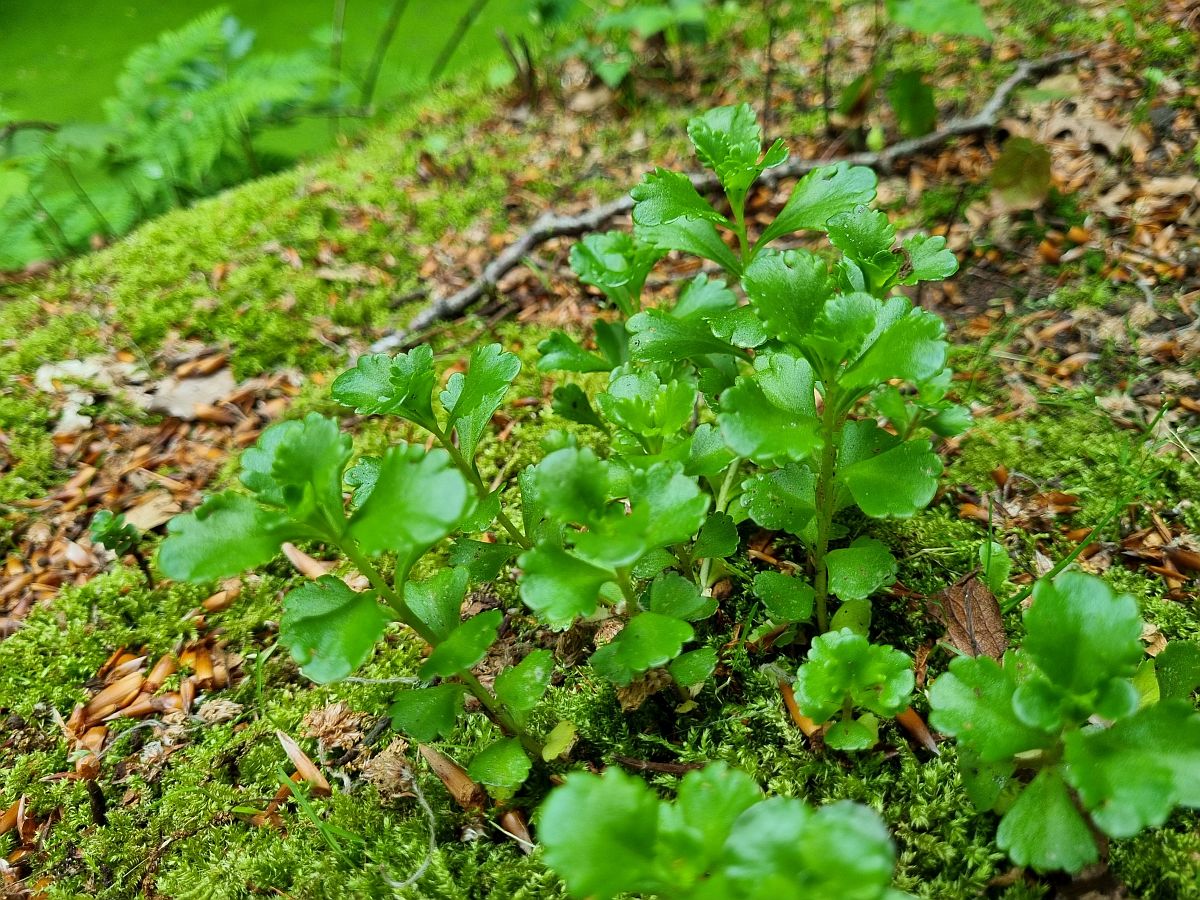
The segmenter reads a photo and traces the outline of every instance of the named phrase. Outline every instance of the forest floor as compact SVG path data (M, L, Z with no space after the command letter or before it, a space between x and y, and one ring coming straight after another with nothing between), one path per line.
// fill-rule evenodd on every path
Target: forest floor
M93 514L109 508L151 535L229 479L237 456L270 422L315 409L335 414L327 385L348 360L438 296L458 290L545 209L572 214L627 191L653 165L690 169L684 124L697 110L744 100L763 107L767 27L733 23L714 46L646 67L630 96L617 97L565 63L560 87L531 99L463 82L438 93L361 144L155 220L118 244L52 271L32 271L0 280L0 551L0 890L14 897L378 896L420 870L408 897L561 897L562 883L484 813L459 810L435 775L383 727L396 682L414 675L422 648L398 631L352 683L309 684L275 642L282 592L302 575L287 562L208 590L150 580L134 558L115 560L87 537ZM971 572L989 531L1009 549L1019 581L1028 582L1084 541L1080 564L1139 600L1151 655L1167 640L1200 640L1200 441L1200 183L1196 9L1185 1L1060 5L1024 0L984 57L965 39L893 45L896 64L930 72L943 118L975 111L1018 60L1073 48L1084 55L1016 94L994 133L960 139L881 172L880 201L898 226L944 233L961 261L958 275L917 298L949 323L959 399L973 408L976 426L939 447L947 465L943 491L924 515L872 527L902 561L898 583L881 600L888 639L918 659L918 687L947 664L944 630L926 603ZM642 698L639 708L583 669L553 687L539 717L576 724L575 764L602 766L620 758L670 786L678 766L720 758L745 769L772 793L867 802L883 814L898 844L897 887L924 896L1200 898L1200 816L1178 811L1161 830L1110 845L1107 866L1078 882L1035 877L1012 867L993 842L994 817L970 808L948 743L936 754L889 726L883 752L848 758L819 753L791 721L765 662L790 663L785 655L737 651L723 680L683 706L665 693ZM477 308L424 334L451 370L474 342L497 339L525 360L512 403L495 421L486 456L500 482L534 459L541 436L566 424L550 411L551 383L535 371L536 343L554 327L581 330L599 313L598 299L573 278L566 239L545 242ZM852 126L824 133L821 36L782 28L774 41L768 137L785 137L794 157L828 159L853 149ZM1028 136L1050 147L1053 181L1045 201L1025 210L990 189L1005 136ZM294 768L274 733L289 733L336 778L332 797L265 809ZM835 41L835 84L846 84L872 54L871 22L848 16ZM510 582L468 601L506 609L525 646L552 639L528 625ZM664 295L695 269L670 258L653 276L652 292ZM788 194L788 183L752 197L755 222L770 217ZM421 806L388 774L408 770L431 807L436 850ZM481 725L440 748L464 762L485 740ZM752 536L760 561L787 557L795 548L769 534ZM403 436L362 425L359 449ZM108 719L128 701L142 691L145 707ZM872 110L893 140L895 122Z

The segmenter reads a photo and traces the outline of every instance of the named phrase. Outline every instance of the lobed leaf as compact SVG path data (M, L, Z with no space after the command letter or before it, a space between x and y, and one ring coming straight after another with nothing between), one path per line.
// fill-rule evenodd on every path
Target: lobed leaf
M544 695L550 684L554 666L553 654L549 650L539 649L531 652L518 664L502 671L495 677L494 688L496 696L508 707L519 712L527 712L533 709Z
M718 661L717 650L706 647L683 653L671 661L668 666L668 670L672 678L679 684L685 687L692 687L703 684L714 672Z
M659 574L651 584L646 608L655 613L681 620L694 621L706 618L716 611L716 602L712 597L703 597L696 583L674 572Z
M649 362L673 363L681 359L696 359L712 354L746 357L745 351L717 337L707 323L694 319L682 320L665 311L658 309L648 309L632 317L626 325L630 334L630 352L633 359Z
M532 768L532 763L517 738L502 738L489 745L474 758L468 767L467 773L473 780L490 788L497 788L502 795L509 794L521 786L527 778Z
M352 517L348 533L370 556L388 550L397 553L396 569L404 577L416 560L435 544L452 532L474 507L475 495L465 477L454 467L447 453L439 449L428 452L417 446L401 445L389 449L383 459L374 490Z
M281 512L262 507L250 497L229 491L208 497L202 505L190 513L174 517L167 524L168 535L159 548L157 559L159 568L168 578L178 581L204 582L232 576L267 563L277 555L283 542L313 536L303 527L292 522Z
M831 217L860 205L869 203L875 198L877 179L871 168L838 163L831 166L818 167L799 180L784 208L758 239L756 249L781 236L805 229L823 230Z
M524 573L520 583L520 594L524 603L537 614L539 618L552 628L561 630L570 626L579 617L595 613L600 587L612 578L611 572L592 565L558 547L540 545L521 555L518 562Z
M891 517L908 518L929 504L936 492L943 465L927 440L906 441L855 460L844 467L838 466L837 481L844 486L865 514L876 518Z
M1085 694L1099 688L1112 678L1131 678L1144 653L1140 640L1142 625L1136 601L1129 594L1116 595L1103 580L1077 572L1064 572L1053 581L1039 580L1034 589L1032 604L1024 617L1027 635L1023 643L1023 651L1053 683L1075 694Z
M358 358L355 367L339 375L332 385L331 394L334 400L364 415L398 415L432 431L437 425L432 408L432 393L436 381L432 346L422 344L405 353L390 357L384 354L365 355Z
M374 591L354 592L340 579L329 574L313 581L304 582L285 596L278 638L288 648L305 675L319 684L326 684L348 676L366 661L392 616L380 603Z
M789 464L777 470L759 473L743 482L743 492L740 501L753 521L765 529L786 531L794 535L802 536L815 515L816 507L815 491L816 475L804 464Z
M815 592L812 586L799 578L772 571L764 571L756 575L753 582L753 592L763 603L765 609L774 622L805 622L811 618L815 597Z
M1075 873L1098 859L1098 851L1087 824L1076 808L1057 768L1043 769L1020 794L1017 800L1002 818L996 836L997 843L1017 865L1030 866L1039 871L1062 869Z
M742 284L753 308L772 336L798 346L803 346L810 335L814 324L833 292L825 261L808 250L790 250L782 253L769 251L758 254L747 267L742 278Z
M487 427L520 369L520 360L516 355L503 350L500 344L494 343L478 347L472 352L467 373L456 372L450 377L446 388L440 395L440 400L449 417L449 425L458 435L460 449L467 459L473 458L484 431Z
M931 725L940 731L955 736L959 744L984 763L1008 761L1018 754L1050 746L1053 737L1024 723L1014 712L1013 697L1017 688L1021 657L1017 652L1009 651L1001 664L988 656L958 657L951 661L949 671L936 679L929 691Z
M1176 805L1200 807L1200 714L1189 703L1167 701L1149 706L1108 728L1068 732L1065 737L1064 776L1076 790L1095 823L1113 838L1129 838L1143 829L1162 825Z
M406 581L403 586L403 597L407 605L439 640L445 640L461 624L461 609L469 581L469 570L462 566L440 570L433 576L423 581Z
M263 504L285 508L293 520L306 523L334 537L344 531L343 473L352 453L352 438L341 433L336 421L316 413L310 413L304 419L278 423L265 430L254 445L243 453L240 462L240 480Z
M741 376L733 387L723 392L718 419L725 442L736 454L762 464L789 460L798 461L806 458L821 446L820 423L816 415L814 396L815 377L807 361L780 352L757 358L755 376Z
M503 620L503 611L494 609L476 615L461 624L443 640L435 646L420 668L421 678L430 679L437 677L447 678L469 669L481 661L497 637L499 628Z
M598 648L591 656L590 663L596 671L618 685L627 685L636 677L649 669L664 665L680 654L683 644L692 639L694 632L690 625L673 617L653 612L643 612L634 616L612 641Z
M842 600L865 599L881 588L894 582L898 571L897 562L886 545L875 539L867 537L859 537L847 548L831 551L827 556L829 591Z
M883 716L895 715L909 705L914 682L911 659L900 651L888 646L870 644L865 637L846 629L829 632L814 638L805 663L799 669L795 685L795 695L801 711L819 724L828 720L842 709L843 702L848 696L856 706Z
M561 331L556 331L537 345L540 356L537 366L539 371L603 372L609 371L612 367L606 360L582 348L577 342Z
M551 792L539 811L537 823L545 861L563 880L573 896L606 900L624 892L653 892L658 885L653 850L657 840L660 800L644 782L613 767L600 776L582 772L568 774L563 785Z
M908 269L900 283L907 285L915 284L920 281L935 281L951 277L958 271L958 260L954 253L947 248L946 238L939 236L931 236L923 234L916 234L904 240L902 245L908 260Z
M458 717L463 711L463 700L466 690L464 686L452 682L431 687L404 691L395 700L391 709L392 727L418 741L430 741L451 735Z
M638 223L635 217L635 233L638 239L652 245L662 251L676 250L716 262L727 272L736 277L741 276L742 262L721 237L712 221L705 219L680 219L651 226Z
M660 168L644 175L643 181L631 191L635 203L632 215L634 223L641 226L654 227L672 223L680 219L698 219L728 226L726 218L715 210L698 192L687 175Z

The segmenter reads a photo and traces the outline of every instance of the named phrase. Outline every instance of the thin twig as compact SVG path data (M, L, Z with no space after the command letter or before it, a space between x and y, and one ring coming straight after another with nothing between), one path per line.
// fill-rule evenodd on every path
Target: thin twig
M634 204L630 194L626 194L573 216L549 212L541 214L517 240L499 253L468 286L447 297L436 298L414 316L405 329L385 335L372 345L371 352L386 352L405 347L415 334L442 320L458 315L478 300L493 293L499 280L543 243L555 238L576 236L596 231L611 219L631 212ZM763 173L761 180L770 188L782 180L801 176L819 167L840 163L870 167L888 173L898 161L945 144L953 138L990 131L997 124L1001 112L1016 88L1033 78L1081 57L1084 53L1073 51L1049 55L1036 60L1020 62L1012 74L1002 82L979 112L972 116L952 119L930 134L902 141L876 152L859 152L825 160L793 159ZM710 193L720 188L719 180L712 173L697 173L690 176L693 185L702 193Z

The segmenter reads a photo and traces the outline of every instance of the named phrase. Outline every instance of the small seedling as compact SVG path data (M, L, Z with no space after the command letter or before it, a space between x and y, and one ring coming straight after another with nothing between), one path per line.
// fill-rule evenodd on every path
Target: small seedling
M147 560L141 549L142 535L133 525L127 522L123 514L114 514L107 510L99 510L90 522L89 531L92 543L103 547L120 558L128 555L132 555L143 574L148 585L154 587L154 578Z
M863 900L899 900L907 895L890 888L895 859L893 846L881 819L869 808L845 801L814 809L798 799L779 797L765 799L752 778L719 762L683 777L675 801L664 801L642 781L613 768L600 775L574 773L544 802L537 821L547 863L562 877L572 897L606 900L623 894L651 895L668 900L753 900L757 898L859 898Z
M1200 719L1191 697L1200 682L1200 653L1191 645L1171 645L1155 660L1146 660L1140 640L1143 626L1134 597L1115 594L1101 579L1076 572L1064 572L1053 581L1040 580L1024 618L1027 634L1020 648L1008 652L1000 662L987 657L958 657L930 689L933 726L957 738L961 776L975 805L1002 813L996 841L1016 863L1037 869L1077 872L1100 858L1094 832L1122 839L1163 824L1176 806L1200 808ZM1164 663L1156 674L1152 665L1160 659Z

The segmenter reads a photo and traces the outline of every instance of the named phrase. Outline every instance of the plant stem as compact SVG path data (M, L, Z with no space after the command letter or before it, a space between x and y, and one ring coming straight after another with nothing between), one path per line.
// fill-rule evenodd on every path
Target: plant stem
M449 454L456 467L463 473L476 489L480 502L485 501L491 494L476 469L463 455L461 451L453 442L447 432L430 429L440 444ZM497 520L514 541L524 549L531 549L533 544L513 522L502 509L497 509Z
M494 723L507 733L518 738L524 747L537 758L541 757L543 746L523 729L498 700L493 693L486 688L471 671L463 671L456 676L478 700Z
M333 12L331 29L332 33L330 48L330 66L333 76L333 93L335 97L339 94L342 80L342 62L346 5L347 0L334 0ZM336 132L339 126L338 118L336 114L331 119L332 129Z
M436 83L477 17L478 17L490 0L475 0L459 19L454 30L441 50L432 67L428 79L430 84Z
M73 168L65 157L61 155L55 155L53 159L72 186L72 189L81 202L86 206L99 227L110 237L116 236L116 232L109 222L79 181Z
M632 583L630 572L629 568L621 568L616 570L616 582L620 589L628 607L628 612L632 614L636 613L638 609L638 599Z
M729 465L715 501L714 513L722 513L727 511L733 486L735 484L743 459L735 458ZM702 562L697 584L703 592L708 590L713 558L706 558Z
M749 264L752 253L748 240L747 231L745 223L745 194L729 197L732 211L735 219L735 229L739 242L741 260L743 269Z
M832 521L836 499L834 480L836 457L836 448L834 439L840 425L839 402L832 389L825 397L821 421L823 443L821 453L820 466L816 488L816 539L812 551L814 575L815 602L819 629L823 633L828 630L828 574L827 559Z
M389 16L380 33L373 54L366 71L360 94L359 104L364 110L370 106L383 62L394 36L400 20L407 8L409 0L394 0Z
M403 599L400 592L402 581L394 588L388 584L379 571L361 551L351 542L338 545L339 549L360 573L364 575L379 594L388 604L402 623L410 628L433 647L438 643L436 635L420 619L411 609Z

